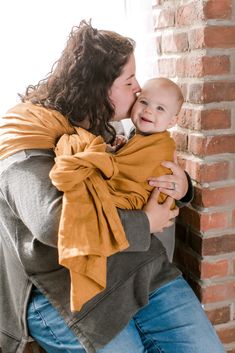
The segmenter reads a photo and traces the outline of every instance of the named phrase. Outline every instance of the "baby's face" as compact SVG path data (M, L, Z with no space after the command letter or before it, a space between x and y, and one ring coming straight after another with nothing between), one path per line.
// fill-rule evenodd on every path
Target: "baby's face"
M178 97L177 93L174 88L170 87L165 84L164 85L159 82L149 82L144 86L135 103L132 109L131 116L132 121L136 127L138 131L145 133L161 132L175 125L176 121L176 116L178 112L179 108L179 104Z

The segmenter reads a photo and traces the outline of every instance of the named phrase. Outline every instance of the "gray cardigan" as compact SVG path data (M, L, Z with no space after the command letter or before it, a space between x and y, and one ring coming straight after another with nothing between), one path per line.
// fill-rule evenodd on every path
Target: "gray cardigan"
M148 302L148 295L152 291L178 276L180 273L168 259L164 247L158 237L149 235L149 224L145 213L140 210L131 211L119 210L120 215L130 246L126 251L113 255L108 259L107 288L101 293L84 305L81 311L73 313L70 310L69 296L70 290L70 280L68 270L58 264L57 241L57 234L60 215L62 194L52 185L48 175L54 161L54 153L50 150L25 150L0 161L0 321L0 346L3 353L22 353L29 338L26 322L26 310L31 290L33 284L40 289L49 300L58 310L85 348L88 353L93 353L111 340L128 322L133 315ZM190 188L189 199L192 195L192 188ZM174 236L172 227L170 238ZM160 236L164 238L164 232Z

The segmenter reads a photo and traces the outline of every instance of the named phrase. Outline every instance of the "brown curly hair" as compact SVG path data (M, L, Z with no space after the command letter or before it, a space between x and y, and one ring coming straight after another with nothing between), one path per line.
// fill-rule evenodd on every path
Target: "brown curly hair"
M38 104L48 108L57 110L69 120L71 124L77 126L87 118L89 121L89 131L97 135L101 135L107 140L112 140L115 136L115 131L109 122L114 115L115 109L110 100L108 93L114 81L121 73L124 66L128 61L131 55L134 51L135 43L131 38L125 37L115 32L104 30L97 30L91 26L91 21L87 22L83 19L78 26L74 26L71 31L65 48L59 60L54 64L50 73L36 85L31 85L27 87L25 94L20 95L22 102L30 101L34 104Z

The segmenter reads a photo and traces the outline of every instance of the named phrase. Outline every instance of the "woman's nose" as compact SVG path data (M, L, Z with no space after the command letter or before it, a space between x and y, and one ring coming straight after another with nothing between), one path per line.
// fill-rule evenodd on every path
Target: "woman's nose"
M133 92L136 93L140 92L141 90L141 88L137 80L136 79L135 85L133 87Z

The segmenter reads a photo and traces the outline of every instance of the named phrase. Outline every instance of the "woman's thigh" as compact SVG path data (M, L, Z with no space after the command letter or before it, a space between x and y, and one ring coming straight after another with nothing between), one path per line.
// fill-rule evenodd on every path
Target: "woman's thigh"
M147 353L147 351L143 345L139 332L135 324L134 320L131 320L127 326L111 341L103 348L97 351L97 353Z
M32 338L48 353L86 353L86 352L73 333L68 327L57 311L49 302L45 296L39 291L35 289L32 296L29 304L27 310L27 321L29 333Z
M110 342L103 348L97 351L97 353L207 353L225 353L221 344L218 339L212 326L206 316L199 302L191 289L181 276L157 290L150 295L149 304L140 310L123 330ZM85 353L84 349L72 332L58 313L41 293L37 290L30 303L28 309L28 321L29 331L32 337L49 353Z
M150 296L149 304L140 310L134 317L135 323L138 328L143 343L148 353L201 353L225 353L225 352L216 334L214 329L203 310L199 301L190 287L184 279L180 276L176 280L172 281L153 292Z
M86 353L86 351L61 317L56 309L52 306L44 295L39 290L34 289L32 297L27 309L27 320L29 333L47 353ZM146 353L138 331L133 320L131 320L129 324L111 341L103 348L97 351L97 353Z

